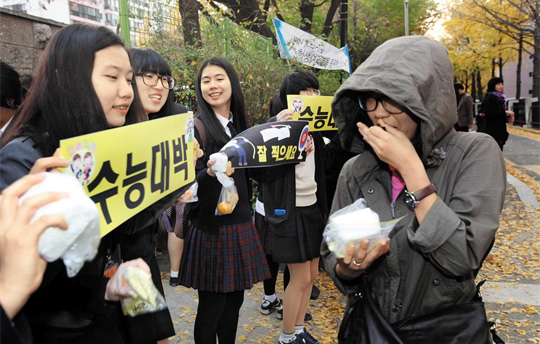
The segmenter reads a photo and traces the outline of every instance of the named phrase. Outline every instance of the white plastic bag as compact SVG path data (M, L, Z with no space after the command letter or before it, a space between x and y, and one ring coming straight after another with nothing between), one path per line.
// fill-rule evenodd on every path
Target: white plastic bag
M390 232L403 217L387 222L380 222L378 214L368 208L365 199L361 198L352 204L337 211L330 216L328 224L325 228L323 236L327 243L330 250L339 258L343 258L347 247L351 243L355 243L357 249L361 242L365 239L369 240L368 252L377 242L386 240Z
M54 191L69 194L69 197L46 205L38 209L32 219L34 221L44 215L62 215L68 224L68 230L63 230L57 227L50 227L39 237L38 250L41 256L48 262L53 262L60 258L63 259L69 277L75 277L86 261L90 261L95 257L100 241L99 218L99 212L94 202L88 197L79 181L73 175L61 173L52 172L46 174L46 178L40 183L30 188L20 199L21 204L27 198L41 193Z

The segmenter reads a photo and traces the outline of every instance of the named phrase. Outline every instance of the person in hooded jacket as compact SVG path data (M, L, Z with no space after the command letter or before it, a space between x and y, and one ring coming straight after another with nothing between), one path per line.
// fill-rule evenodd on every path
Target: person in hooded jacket
M371 55L344 83L336 93L333 102L333 113L345 149L361 154L349 160L340 173L331 213L351 204L360 198L364 198L369 208L377 213L383 222L405 216L396 226L385 241L381 241L368 251L368 240L364 240L357 249L354 244L348 244L344 257L338 259L323 241L322 252L326 270L338 288L352 300L361 282L369 286L381 313L403 343L486 343L489 332L487 321L477 333L467 338L462 335L466 326L444 326L445 334L438 337L421 331L407 331L406 325L412 317L431 316L439 310L444 314L449 307L471 303L477 295L475 277L494 242L504 199L506 183L504 159L496 142L486 134L455 132L456 102L452 83L453 73L447 51L442 44L424 37L410 36L392 39L379 46ZM472 323L466 312L461 318L466 323Z

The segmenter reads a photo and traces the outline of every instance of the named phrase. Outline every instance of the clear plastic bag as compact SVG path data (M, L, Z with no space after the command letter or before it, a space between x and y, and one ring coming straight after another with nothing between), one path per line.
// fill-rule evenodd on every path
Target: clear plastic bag
M233 183L227 187L223 186L221 192L217 205L215 215L226 215L231 214L234 210L238 202L239 197L236 186Z
M177 199L176 203L190 203L197 202L198 200L197 192L198 190L198 183L195 181L190 187L182 196Z
M347 246L351 243L355 243L357 250L360 243L367 238L369 241L368 252L377 242L386 240L394 227L403 217L386 222L380 222L378 214L368 208L365 199L361 198L352 204L337 211L331 215L323 233L323 236L330 250L340 259L344 256Z
M155 286L150 275L145 271L135 266L126 266L126 268L117 270L117 274L122 274L119 279L121 281L121 285L120 289L125 293L129 293L131 296L121 300L122 309L124 314L133 317L142 314L154 312L168 308L164 298Z

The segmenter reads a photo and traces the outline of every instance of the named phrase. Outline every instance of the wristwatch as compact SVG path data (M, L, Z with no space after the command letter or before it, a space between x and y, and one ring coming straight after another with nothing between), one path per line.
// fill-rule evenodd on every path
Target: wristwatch
M437 192L437 188L433 184L429 184L429 185L415 192L409 192L405 189L405 203L409 205L411 208L415 208L416 206L421 200L430 195Z

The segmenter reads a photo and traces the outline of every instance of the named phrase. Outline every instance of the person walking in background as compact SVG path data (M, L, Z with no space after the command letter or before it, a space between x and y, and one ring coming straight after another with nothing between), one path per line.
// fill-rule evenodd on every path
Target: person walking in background
M463 85L459 83L454 85L456 93L457 101L457 108L458 120L454 126L457 131L468 132L472 128L473 124L474 111L473 102L472 96L467 93Z
M228 168L226 174L232 177L238 192L238 202L231 214L216 216L216 207L223 187L212 170L216 160L209 160L210 155L217 152L233 137L247 128L244 98L237 73L229 62L219 57L213 57L202 62L197 77L196 89L198 108L198 118L202 123L205 132L203 135L195 126L195 137L202 145L205 152L204 158L197 161L196 169L198 188L198 201L190 205L190 217L192 224L185 235L183 252L179 274L179 284L198 290L199 301L194 331L195 344L214 344L218 338L219 344L231 344L235 343L239 314L244 298L244 290L251 289L254 284L264 280L270 276L263 249L252 219L250 198L251 192L250 188L251 184L246 170ZM206 140L200 139L204 135Z
M507 122L511 121L513 124L514 117L514 113L506 109L506 97L503 92L504 90L504 83L503 78L495 77L489 80L488 85L487 94L482 104L482 108L485 120L485 133L493 137L502 151L503 147L509 136L507 129Z
M403 217L385 240L379 240L368 250L369 240L365 239L358 246L348 242L343 258L338 258L325 241L321 247L326 270L340 291L349 296L348 309L340 333L340 343L367 343L361 340L369 335L368 325L375 325L381 342L426 343L456 343L457 337L460 344L489 343L489 326L483 304L477 301L478 293L475 278L494 242L506 191L506 173L503 157L495 142L486 134L455 132L456 100L453 93L452 68L445 46L423 36L408 36L388 40L373 51L372 55L338 88L333 101L333 113L345 149L361 154L347 162L340 174L332 208L332 214L363 197L371 210L377 213L381 222ZM367 309L380 315L369 317ZM363 298L355 297L360 291ZM444 321L449 316L453 322Z
M13 117L22 100L20 76L12 67L5 63L0 61L0 138L13 118Z

